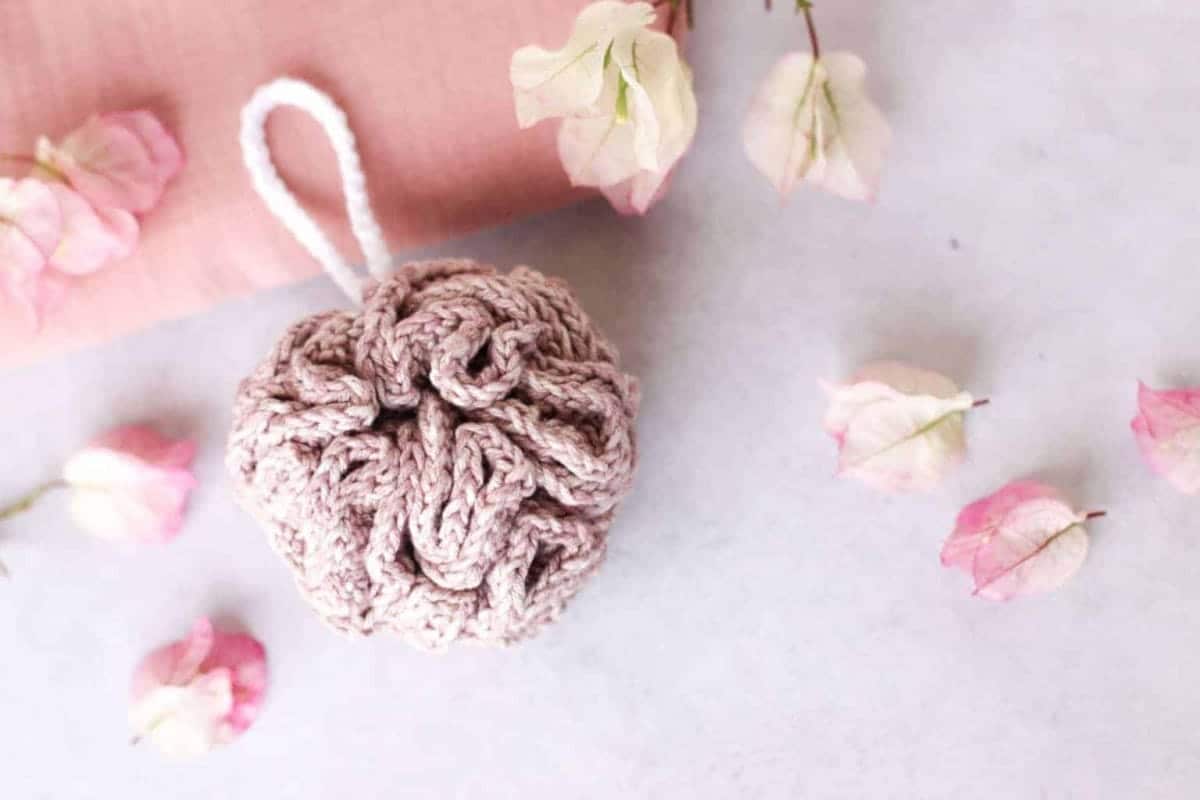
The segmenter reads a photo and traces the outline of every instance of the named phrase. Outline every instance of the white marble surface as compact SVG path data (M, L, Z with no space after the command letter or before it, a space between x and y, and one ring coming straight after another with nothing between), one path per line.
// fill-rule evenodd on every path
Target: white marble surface
M1176 1L1058 0L1054 3L853 1L817 4L826 47L859 50L897 135L880 204L870 209L804 191L783 209L743 159L737 133L755 81L784 49L804 41L802 27L781 10L768 20L750 3L704 4L693 50L703 116L699 138L667 201L644 220L616 218L597 202L429 250L541 267L567 277L645 383L640 480L612 533L610 561L554 631L517 649L424 655L387 639L351 644L327 633L300 603L281 564L226 492L220 458L233 386L293 318L340 302L335 287L323 281L243 301L90 351L3 375L3 498L46 476L74 445L113 422L146 418L202 438L201 486L184 536L166 548L127 556L78 537L52 502L1 531L0 552L15 576L0 588L0 796L8 798L495 797L645 798L1188 798L1200 791L1200 501L1179 495L1140 466L1128 428L1137 381L1200 384L1200 245L1196 183L1200 177L1200 82L1195 69L1200 10ZM833 449L818 427L824 401L814 382L875 356L900 356L946 371L993 403L970 418L971 459L938 493L886 498L832 478ZM194 765L173 766L126 742L124 688L136 658L205 613L240 622L266 641L274 680L262 720L237 744ZM1083 506L1108 508L1081 574L1058 594L999 606L970 598L964 578L939 568L938 549L960 506L1015 477L1033 474L1059 483Z

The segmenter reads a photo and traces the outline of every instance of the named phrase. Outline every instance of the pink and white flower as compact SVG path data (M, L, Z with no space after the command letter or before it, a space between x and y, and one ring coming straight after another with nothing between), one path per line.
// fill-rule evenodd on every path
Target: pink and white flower
M824 423L826 431L837 442L839 454L838 475L856 478L873 488L888 491L920 491L934 488L951 469L963 460L965 453L963 418L966 411L987 401L976 401L969 392L961 391L948 377L895 362L876 362L863 367L848 381L838 384L822 383L830 400Z
M646 3L624 3L602 0L584 8L566 45L555 52L528 45L513 55L510 71L519 125L524 128L550 117L563 117L558 138L559 156L573 185L599 188L620 213L645 213L663 194L672 169L690 146L697 127L697 109L690 71L672 37L649 28L656 20L655 8Z
M97 209L117 209L140 214L150 210L158 204L166 185L183 167L183 155L178 144L154 114L144 109L95 115L56 145L44 137L37 142L35 157L46 173L64 179Z
M885 154L891 139L891 131L882 113L868 98L865 88L866 67L859 57L849 52L828 53L815 60L810 52L792 52L779 61L768 74L754 100L744 126L743 139L748 158L766 176L785 199L799 183L808 182L848 199L871 201L877 195Z
M1086 558L1089 541L1083 523L1088 519L1103 516L1104 512L1082 513L1074 510L1054 488L1031 481L1017 481L964 508L942 550L941 561L944 566L961 570L974 580L974 594L993 600L1009 600L1016 596L1049 591L1060 586L1076 573Z
M147 741L168 757L183 759L196 757L236 739L254 723L264 701L267 679L266 655L262 644L251 636L215 630L209 619L202 618L195 623L187 638L164 646L150 653L136 668L131 688L129 721L137 739Z
M88 533L103 539L141 543L169 541L179 533L188 496L197 484L190 468L196 452L195 444L189 440L174 441L144 426L127 426L109 432L75 454L65 464L62 477L71 494L69 510L77 525Z
M1200 493L1200 388L1156 391L1139 382L1138 397L1139 413L1132 422L1132 429L1143 458L1153 471L1165 478L1180 491L1190 495Z

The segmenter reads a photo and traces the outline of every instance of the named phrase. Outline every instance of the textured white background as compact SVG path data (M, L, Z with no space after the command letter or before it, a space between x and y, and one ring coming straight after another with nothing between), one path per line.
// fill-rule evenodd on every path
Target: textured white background
M700 135L666 202L645 219L618 219L596 202L419 253L468 255L507 266L524 261L568 278L644 382L641 477L612 534L610 561L552 632L514 650L423 655L389 639L350 644L326 632L295 596L284 568L227 494L220 455L234 385L293 319L342 302L328 281L243 301L85 353L2 376L3 498L50 474L69 449L112 422L146 419L201 436L200 488L184 536L164 548L126 556L75 535L54 502L2 530L0 553L15 575L0 591L0 794L6 798L479 797L662 798L1188 798L1200 791L1200 501L1178 495L1140 466L1128 428L1138 377L1157 384L1200 383L1200 239L1197 234L1200 114L1200 10L1176 0L850 2L818 4L825 47L860 51L896 134L881 200L873 209L804 191L783 208L742 157L739 128L754 85L779 55L804 41L803 27L782 8L768 19L753 2L699 3L701 22L692 49L702 112ZM932 496L881 497L832 477L833 449L818 428L824 402L815 382L878 356L904 357L948 373L993 404L970 416L970 461ZM265 714L243 740L195 765L173 766L126 742L124 694L131 667L145 650L182 632L202 612L246 626L267 643L273 679ZM1058 594L999 606L970 598L965 580L938 567L938 549L962 504L1025 474L1057 482L1082 506L1108 508L1081 574Z

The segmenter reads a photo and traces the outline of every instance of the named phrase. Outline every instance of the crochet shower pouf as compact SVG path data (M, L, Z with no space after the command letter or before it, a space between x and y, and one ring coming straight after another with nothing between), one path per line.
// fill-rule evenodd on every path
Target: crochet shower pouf
M294 325L238 391L226 460L241 499L265 527L273 545L291 567L302 594L323 619L342 631L360 634L389 631L423 647L440 648L457 639L506 644L525 638L555 619L603 559L613 512L630 487L635 464L634 421L638 400L637 380L619 371L613 347L598 334L564 283L522 266L506 276L472 261L437 261L405 265L394 277L366 286L362 309L318 313Z

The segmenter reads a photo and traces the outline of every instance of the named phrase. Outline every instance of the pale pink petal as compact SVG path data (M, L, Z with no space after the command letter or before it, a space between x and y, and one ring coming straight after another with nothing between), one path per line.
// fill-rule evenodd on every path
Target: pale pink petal
M233 704L230 677L226 671L214 671L199 676L186 686L161 686L148 693L139 701L129 706L129 721L135 735L135 741L146 741L166 757L180 760L197 758L226 742L229 728L224 720Z
M861 59L851 53L836 52L821 57L828 75L828 94L824 97L833 125L833 134L829 136L825 148L825 169L818 183L833 193L852 200L873 201L878 193L885 156L891 140L891 130L883 115L867 96L865 85L866 68Z
M201 665L213 650L215 635L210 620L201 617L193 626L187 638L163 646L151 652L140 662L135 671L131 687L131 698L136 701L155 688L162 685L183 685L189 683L200 671Z
M153 428L143 425L129 425L114 429L98 437L92 445L129 454L150 465L165 468L188 468L192 465L197 449L195 442L187 439L181 440L172 439L163 435Z
M102 116L108 124L122 127L136 135L149 152L151 161L154 165L160 182L164 186L179 174L184 165L184 156L178 142L163 125L156 115L146 110L133 110L110 113Z
M626 3L613 0L603 0L586 5L576 20L572 34L564 47L553 52L536 46L527 46L515 51L510 66L510 80L513 86L518 124L524 129L543 119L577 114L593 105L601 95L604 81L604 68L614 39L645 27L655 20L654 8L646 3Z
M57 245L62 235L62 218L58 203L51 188L44 182L29 178L18 180L0 177L0 225L5 229L18 232L44 256L48 258Z
M623 215L643 215L663 198L669 189L672 170L664 174L655 172L641 171L631 178L619 183L599 188L600 192L605 196L614 210Z
M96 208L118 209L141 214L157 205L167 183L182 167L182 154L176 142L155 117L148 111L132 111L93 116L80 128L70 134L57 146L44 139L38 141L36 158L49 169L60 174Z
M32 179L15 180L0 177L0 287L7 296L23 308L34 328L38 327L44 316L60 304L66 290L65 280L51 268L49 257L61 238L62 226L61 212L53 192L45 183Z
M798 52L788 54L775 65L758 90L742 131L747 156L785 199L800 182L809 182L848 199L872 201L876 194L891 133L885 118L865 93L865 64L855 55L843 52L828 53L815 62L810 53Z
M965 455L963 416L974 404L971 394L960 391L944 376L889 361L862 368L850 382L838 385L822 384L831 400L824 421L825 430L837 441L839 452L839 474L856 478L874 488L886 491L921 491L934 488Z
M50 265L68 275L84 275L92 273L131 254L136 244L139 227L136 219L129 212L116 209L108 209L98 212L79 194L62 183L50 184L62 211L63 227L62 236L50 259Z
M232 677L234 704L226 720L233 736L242 733L256 720L264 700L267 683L266 651L261 643L249 635L236 633L226 633L217 631L212 650L201 669L226 668Z
M166 755L177 757L194 757L233 740L247 729L257 717L263 701L267 680L265 652L261 644L250 636L215 630L206 618L197 621L188 637L155 650L140 663L135 671L130 694L130 722L138 736L147 739Z
M101 538L136 542L169 541L181 528L188 497L197 484L189 468L195 451L194 444L188 441L172 442L143 427L132 426L109 433L71 457L64 467L63 478L72 489L69 510L78 525L87 532Z
M697 110L690 70L680 57L675 40L655 31L640 31L635 37L616 41L602 94L591 112L565 120L560 128L558 142L560 158L573 185L598 187L620 213L645 213L666 192L668 176L693 142L697 124Z
M1022 504L1035 499L1058 499L1058 492L1051 487L1031 481L1018 481L1009 484L994 494L970 504L962 510L957 520L955 529L943 547L941 559L944 566L958 568L973 577L975 556L979 548L993 537L998 526L1013 509Z
M1011 484L992 495L968 506L960 515L955 530L943 546L942 565L962 570L973 578L977 595L994 600L1007 600L1016 596L1048 591L1060 586L1078 570L1087 556L1088 540L1082 524L1089 516L1076 511L1052 488L1035 482L1025 481Z
M757 169L767 177L782 196L787 197L817 157L821 142L815 131L817 123L816 96L824 73L815 69L811 53L794 52L786 55L774 66L757 91L743 129L743 141L747 156Z
M1135 438L1144 459L1154 472L1161 475L1182 492L1189 494L1200 494L1200 389L1154 391L1139 381L1138 401L1139 413L1132 423Z

